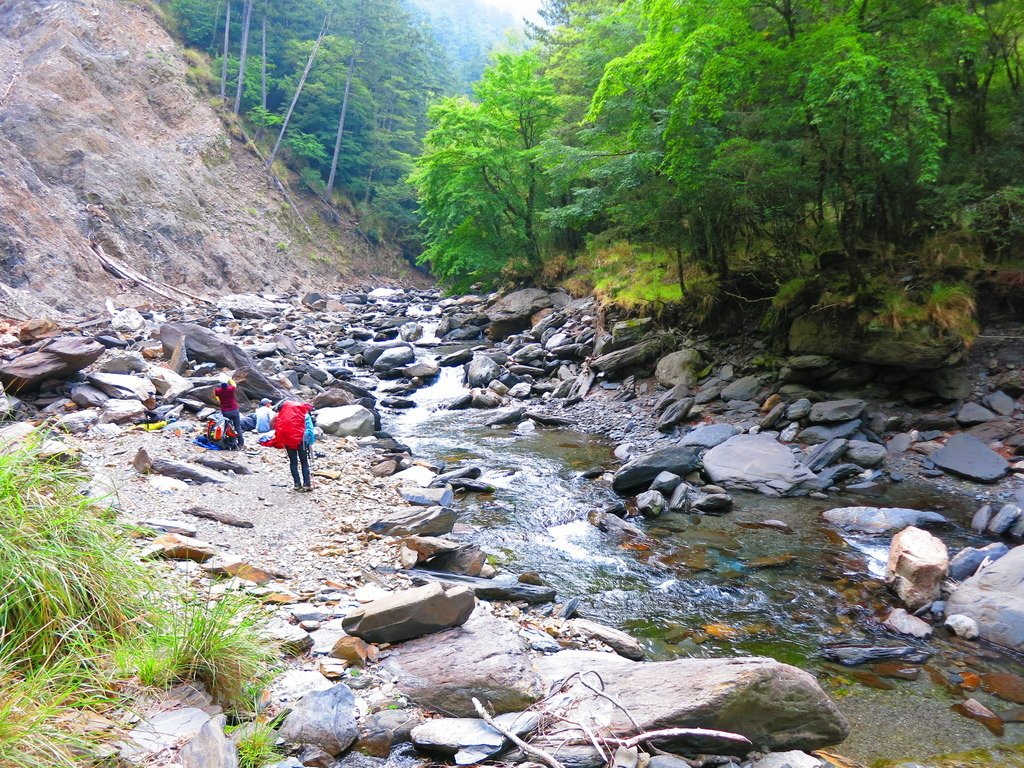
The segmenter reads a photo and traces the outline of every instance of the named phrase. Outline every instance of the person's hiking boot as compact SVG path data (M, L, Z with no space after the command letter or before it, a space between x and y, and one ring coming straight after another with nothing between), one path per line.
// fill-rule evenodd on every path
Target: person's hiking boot
M304 487L297 483L295 484L294 485L293 490L296 492L302 492L303 488Z
M313 491L313 489L311 485L305 485L307 486L303 486L299 489L300 491L301 492L308 493Z

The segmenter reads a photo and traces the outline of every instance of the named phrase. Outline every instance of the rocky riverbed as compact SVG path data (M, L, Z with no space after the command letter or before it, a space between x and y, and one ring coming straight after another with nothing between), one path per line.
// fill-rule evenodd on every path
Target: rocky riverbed
M81 456L95 483L140 530L140 553L214 594L240 587L261 599L274 614L270 631L287 659L287 671L265 696L267 712L286 714L279 731L293 755L282 765L404 765L426 760L477 762L504 751L506 763L553 759L565 766L653 764L821 766L834 757L793 752L828 747L861 760L912 758L1021 742L1024 633L1024 498L1018 478L1020 356L1012 341L980 345L961 367L910 373L893 368L872 340L873 362L843 361L821 354L775 355L757 338L725 345L667 334L645 319L606 324L591 301L533 289L502 297L445 299L429 291L381 289L340 295L226 297L218 307L121 312L85 336L39 321L9 327L0 377L7 388L8 442L24 440L34 425L50 428L46 451ZM250 441L245 452L208 452L194 445L219 372L230 369L248 398L296 396L315 404L319 429L313 494L293 493L284 455ZM140 731L169 733L125 754L138 764L168 758L199 766L180 745L205 739L231 764L214 707L186 698L159 704ZM524 754L478 716L474 696L543 754ZM170 423L155 433L134 429L147 410ZM629 741L640 733L697 727L716 732L676 732Z

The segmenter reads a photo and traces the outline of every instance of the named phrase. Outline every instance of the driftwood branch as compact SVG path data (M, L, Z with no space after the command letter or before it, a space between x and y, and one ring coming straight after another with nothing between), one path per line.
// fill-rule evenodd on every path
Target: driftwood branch
M518 736L507 729L497 724L478 699L474 697L472 702L478 714L485 722L526 753L536 758L550 768L566 768L563 764L546 752L529 744Z
M605 740L618 746L629 748L640 745L644 742L653 740L673 738L702 737L715 738L745 746L753 746L749 739L741 735L729 732L700 728L669 728L644 732L630 738L605 737Z

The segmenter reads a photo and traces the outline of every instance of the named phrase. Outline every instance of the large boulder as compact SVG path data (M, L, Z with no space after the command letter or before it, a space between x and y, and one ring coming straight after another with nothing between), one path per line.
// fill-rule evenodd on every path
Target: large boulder
M890 366L911 370L932 370L958 362L963 356L962 344L957 338L925 326L911 326L896 330L878 327L867 327L860 323L855 312L816 312L795 318L789 330L789 350L796 355L808 354L821 355L844 360Z
M343 628L350 634L372 643L392 643L407 640L462 625L467 621L475 606L475 598L472 590L459 586L446 589L439 584L433 583L427 585L397 592L364 605L344 618Z
M660 338L650 338L631 346L604 354L592 360L591 365L594 370L605 372L610 372L643 364L650 362L658 353L664 344Z
M941 585L947 574L949 559L945 544L929 533L911 525L896 534L891 542L886 571L886 581L903 602L914 612L939 599Z
M415 352L411 346L404 345L394 347L386 350L379 356L373 364L373 371L384 376L389 376L415 361Z
M692 447L673 446L648 453L629 462L618 470L613 476L613 490L623 494L647 488L654 479L662 472L669 472L681 476L688 474L699 466L699 457Z
M66 336L41 342L23 353L0 364L0 381L8 392L15 394L29 392L37 389L45 381L53 379L63 379L95 362L106 351L103 345L89 338L74 336Z
M210 362L221 367L234 369L253 364L253 359L243 350L227 338L195 323L179 322L162 324L158 333L166 357L170 359L183 340L187 356L198 362Z
M859 418L865 409L865 401L858 399L845 399L841 400L820 402L812 405L808 418L813 423L829 423L844 422Z
M403 535L438 536L452 532L457 516L453 509L441 507L411 507L407 508L397 508L385 517L376 521L369 526L368 530L377 534L398 536Z
M467 386L477 388L485 388L493 381L499 378L502 372L500 365L487 355L478 352L465 366Z
M786 495L795 492L802 483L816 480L815 474L798 461L789 449L767 434L741 434L730 438L705 453L703 459L704 472L713 483L734 490L751 490L770 495Z
M850 733L847 721L819 686L811 674L769 658L682 659L668 662L648 663L630 661L616 655L586 651L563 651L536 661L542 675L553 688L572 676L592 671L601 676L604 697L585 687L578 676L569 685L570 703L559 697L550 700L550 708L566 707L567 721L602 723L598 735L629 736L637 732L677 727L702 727L741 734L751 740L757 748L766 750L815 749L841 742ZM671 751L673 743L662 741L658 745ZM594 675L587 675L583 679L593 687ZM572 733L561 733L558 738L567 738Z
M279 732L281 737L294 744L316 746L333 756L339 755L353 743L358 736L356 704L353 693L346 685L339 683L325 690L310 692L299 699L281 725Z
M149 370L148 376L164 403L171 403L191 391L193 387L193 383L166 367L156 366Z
M383 662L401 692L422 708L469 718L476 715L471 699L478 698L498 714L522 711L542 697L547 690L535 667L526 642L509 622L478 609L463 626L406 642L392 650Z
M234 317L257 319L268 319L278 317L291 308L288 304L272 301L254 294L229 294L221 297L216 301L219 309L229 311Z
M723 388L720 394L721 399L725 401L737 400L742 401L748 401L753 399L761 389L761 379L757 376L745 376L730 383Z
M655 376L660 385L670 388L680 385L691 387L698 381L699 374L705 364L701 353L695 349L689 348L685 348L668 354L658 361L655 370Z
M90 373L87 377L90 384L99 389L112 398L128 400L132 399L153 404L156 396L156 388L150 379L125 374L105 373Z
M486 313L489 323L486 334L494 341L500 341L512 334L531 328L532 318L538 311L552 306L552 296L546 291L534 288L528 288L505 295L489 307Z
M980 637L991 642L1020 651L1024 651L1024 546L1017 546L999 559L962 583L947 601L946 610L947 615L961 614L973 619L977 624Z
M227 718L223 715L216 715L203 726L195 737L178 752L178 759L182 768L238 768L238 754L236 744L226 737L224 730Z
M944 516L935 512L901 508L844 507L831 509L823 513L824 519L835 525L854 532L876 534L905 529L909 526L942 525L948 522Z
M372 411L360 405L342 406L325 408L315 412L316 424L327 434L342 437L361 437L373 435L375 429L376 419Z
M964 433L958 433L949 438L944 446L931 454L930 459L936 466L952 474L971 480L987 483L996 482L1004 476L1009 468L1008 462L975 436Z

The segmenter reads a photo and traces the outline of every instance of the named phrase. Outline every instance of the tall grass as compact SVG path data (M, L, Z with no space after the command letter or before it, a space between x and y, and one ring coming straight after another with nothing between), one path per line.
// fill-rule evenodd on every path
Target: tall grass
M273 658L268 641L260 635L262 621L255 602L240 593L228 593L215 603L210 603L202 596L183 600L158 618L134 641L123 644L115 653L115 665L121 674L133 674L144 686L165 687L180 681L199 681L224 707L237 711L252 700L249 687L264 680Z
M138 563L126 537L104 516L105 512L78 492L82 479L73 469L41 459L33 446L0 455L0 640L4 647L20 649L23 664L33 668L76 648L104 645L124 636L143 607L142 596L148 587L148 572Z

